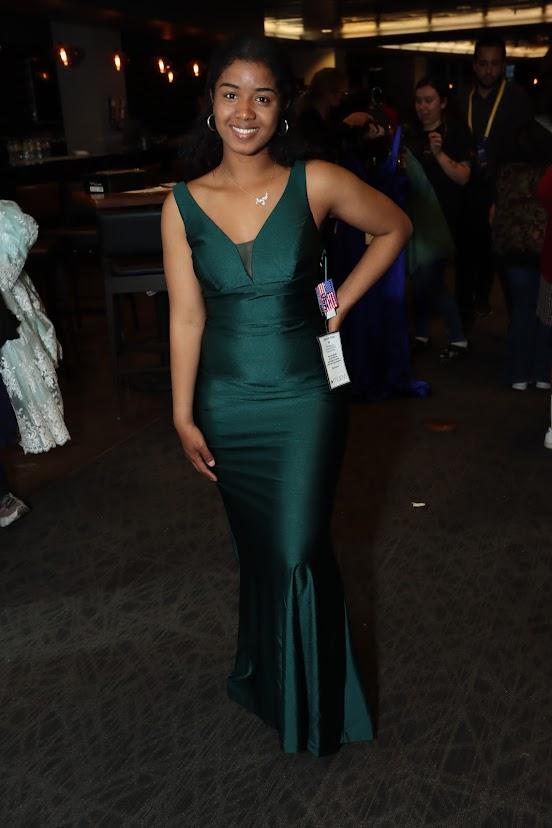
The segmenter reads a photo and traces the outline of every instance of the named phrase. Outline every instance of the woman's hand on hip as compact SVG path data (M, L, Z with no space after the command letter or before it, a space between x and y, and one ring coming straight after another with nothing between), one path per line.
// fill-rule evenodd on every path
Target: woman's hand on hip
M215 466L215 461L205 441L203 434L194 423L189 423L182 425L174 423L179 436L185 453L189 461L198 472L212 482L217 482L217 477L210 469Z

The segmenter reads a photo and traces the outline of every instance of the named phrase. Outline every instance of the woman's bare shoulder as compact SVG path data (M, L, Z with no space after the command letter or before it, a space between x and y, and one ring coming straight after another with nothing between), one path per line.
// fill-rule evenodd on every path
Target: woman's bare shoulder
M192 195L206 195L213 192L217 189L217 182L214 170L213 170L199 177L186 182L186 186Z
M309 184L325 186L337 184L343 180L350 177L350 173L342 167L336 164L327 161L316 159L306 161L306 173Z

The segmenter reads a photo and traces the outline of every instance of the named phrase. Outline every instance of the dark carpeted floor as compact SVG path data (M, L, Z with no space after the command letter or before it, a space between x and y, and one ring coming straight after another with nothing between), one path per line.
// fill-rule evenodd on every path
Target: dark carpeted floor
M474 355L460 364L442 365L433 354L418 362L416 374L432 380L436 394L429 400L401 400L353 407L351 437L335 515L335 535L361 663L378 716L379 732L375 743L348 746L326 759L281 754L275 733L225 698L225 680L232 663L236 621L237 571L216 489L198 478L184 463L170 422L164 417L76 474L34 494L34 512L1 536L0 825L5 828L44 826L217 826L302 826L306 827L484 826L488 828L552 826L552 553L550 535L551 454L541 446L547 422L547 394L530 391L523 395L497 386L498 343L490 331L474 338ZM452 431L432 430L441 420L453 425Z

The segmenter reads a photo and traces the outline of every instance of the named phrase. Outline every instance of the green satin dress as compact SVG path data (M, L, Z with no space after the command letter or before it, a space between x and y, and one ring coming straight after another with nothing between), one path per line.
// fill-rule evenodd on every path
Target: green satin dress
M207 314L195 395L195 417L216 460L216 471L240 566L240 611L236 661L228 682L228 696L278 729L284 751L291 753L307 749L317 756L333 752L344 742L370 740L373 735L370 714L352 651L343 591L330 540L331 511L346 438L348 398L347 389L329 390L317 339L324 329L314 290L320 278L321 238L308 205L304 162L293 164L286 189L253 242L237 246L198 205L183 182L173 189L192 252L195 271L203 292Z

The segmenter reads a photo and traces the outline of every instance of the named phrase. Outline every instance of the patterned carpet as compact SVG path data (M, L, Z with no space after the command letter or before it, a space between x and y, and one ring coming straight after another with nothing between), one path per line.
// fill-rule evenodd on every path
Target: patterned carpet
M31 516L1 533L0 824L3 828L46 826L139 826L357 828L437 826L552 827L552 552L550 540L551 453L541 447L547 420L546 394L516 394L495 384L496 354L487 357L444 366L431 354L418 363L418 374L432 380L437 393L429 400L403 400L353 407L351 437L335 515L335 534L362 667L378 713L379 733L375 743L351 745L330 758L282 755L274 732L226 699L224 682L232 662L236 620L237 572L215 488L196 477L183 461L170 422L162 419L73 476L37 493ZM431 423L452 422L453 431L432 430Z

